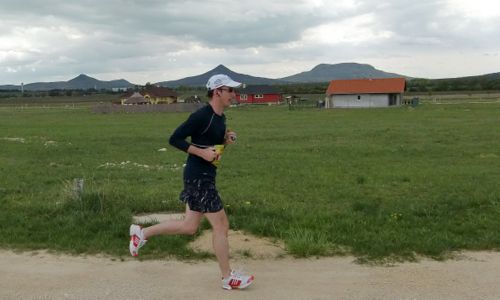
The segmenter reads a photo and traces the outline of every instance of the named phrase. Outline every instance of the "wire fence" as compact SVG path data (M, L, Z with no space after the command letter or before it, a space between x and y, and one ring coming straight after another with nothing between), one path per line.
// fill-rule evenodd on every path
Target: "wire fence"
M106 104L100 104L96 105L91 108L92 112L97 113L147 113L170 112L192 112L207 104L204 103L173 103L171 104L160 104L138 105L128 105Z

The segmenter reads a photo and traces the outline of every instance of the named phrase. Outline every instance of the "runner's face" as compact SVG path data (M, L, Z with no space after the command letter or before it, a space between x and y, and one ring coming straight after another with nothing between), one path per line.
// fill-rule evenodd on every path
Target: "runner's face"
M218 89L221 91L220 98L221 98L224 105L225 106L230 106L231 104L231 100L235 98L235 89L231 87L222 87Z

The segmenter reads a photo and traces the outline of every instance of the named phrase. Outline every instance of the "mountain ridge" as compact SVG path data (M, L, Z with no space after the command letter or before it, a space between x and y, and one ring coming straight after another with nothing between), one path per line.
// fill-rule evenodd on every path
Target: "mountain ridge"
M245 74L238 73L231 70L225 66L221 64L215 67L215 68L204 73L199 75L187 77L177 80L157 82L156 85L175 88L181 86L205 86L206 83L211 76L217 74L225 74L232 78L233 80L247 84L276 84L276 80L274 79L253 76Z
M412 77L383 71L376 69L372 66L367 64L349 63L342 63L340 64L319 64L309 71L302 72L297 74L281 78L274 79L261 77L252 76L235 72L229 69L223 65L219 65L213 69L205 73L195 76L187 77L179 80L156 82L157 85L174 88L180 86L204 86L210 76L221 73L229 75L232 79L249 85L258 84L282 84L305 83L311 83L328 82L337 79L381 78L399 77L410 78Z
M409 80L415 80L413 79L434 81L445 80L460 80L483 79L495 80L500 79L500 72L481 75L452 78L435 79L413 78L408 76L382 71L368 64L351 63L327 64L318 64L310 70L302 72L289 76L275 79L255 76L235 72L221 64L210 70L204 73L175 80L167 81L161 81L153 84L155 85L173 88L183 86L200 87L204 87L209 77L213 75L222 73L228 75L235 80L250 85L264 85L311 83L321 83L339 79L380 78L403 77ZM107 89L105 90L134 88L136 85L124 79L120 79L108 81L103 81L96 79L84 74L81 74L67 81L45 82L36 82L23 85L24 90L39 91L44 91L56 89L67 90L71 89L75 90L82 89ZM0 85L0 90L21 90L21 85Z
M391 73L379 70L368 64L348 63L341 63L339 64L319 64L309 71L302 72L291 76L280 78L280 80L296 83L328 82L332 80L343 79L380 78L386 78L403 77L411 80L411 77L394 73Z
M122 89L133 88L135 85L131 83L124 79L120 79L108 81L99 80L84 74L81 74L67 81L43 82L36 82L32 83L24 84L23 89L25 90L38 91L43 91L59 89L61 90L98 89L105 89L110 90L115 88L118 89ZM0 85L0 89L21 89L21 85Z

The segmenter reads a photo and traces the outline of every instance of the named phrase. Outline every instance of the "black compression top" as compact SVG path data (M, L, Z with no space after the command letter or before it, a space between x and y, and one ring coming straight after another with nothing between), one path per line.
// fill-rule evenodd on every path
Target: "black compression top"
M190 145L202 148L213 146L219 144L223 144L226 130L225 115L217 115L214 111L211 105L206 105L191 114L187 120L178 127L170 137L169 142L171 145L185 152L187 152ZM216 172L216 167L211 163L195 155L189 154L187 160L184 170L184 179L197 179L205 177L211 177L215 180ZM186 142L186 137L191 136L191 143Z

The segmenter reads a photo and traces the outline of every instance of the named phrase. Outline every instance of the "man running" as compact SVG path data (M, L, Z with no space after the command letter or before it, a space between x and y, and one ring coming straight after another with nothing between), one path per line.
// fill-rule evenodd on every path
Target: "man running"
M217 163L220 158L220 150L234 142L236 138L236 133L226 129L224 109L230 105L235 96L235 88L242 84L223 74L211 76L207 83L209 103L190 115L188 119L177 128L169 139L169 144L189 154L183 174L184 188L180 195L180 200L187 204L184 220L170 220L145 228L132 224L130 228L130 253L134 256L138 256L138 251L147 241L151 236L181 234L192 235L196 233L204 215L212 226L213 234L213 246L218 262L222 277L222 288L230 290L247 288L253 281L254 277L231 270L229 260L229 252L228 235L229 223L219 194L216 188L216 179ZM186 141L186 137L191 137L191 142Z

